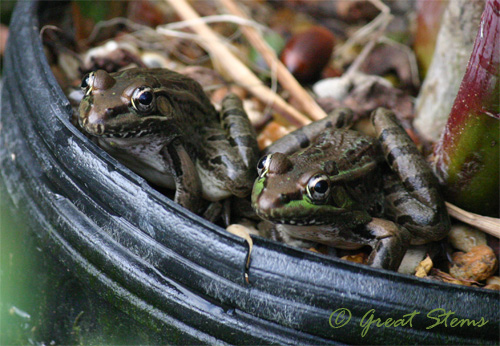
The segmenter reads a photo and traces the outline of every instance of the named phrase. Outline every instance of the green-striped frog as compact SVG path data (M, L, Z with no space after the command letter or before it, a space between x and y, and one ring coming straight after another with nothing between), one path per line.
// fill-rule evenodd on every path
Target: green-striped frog
M79 125L96 139L99 145L131 169L155 184L176 190L174 200L192 211L199 212L202 204L202 200L217 201L232 195L243 197L249 194L256 176L255 167L259 154L255 133L242 107L241 101L231 93L222 102L222 111L218 113L198 83L191 78L166 69L134 68L115 73L98 70L85 76L81 83L85 94L79 108Z
M389 110L379 108L371 115L377 139L347 128L353 113L348 110L341 110L319 122L315 122L284 137L269 147L257 166L259 176L255 181L252 193L252 206L261 218L275 223L285 242L297 245L309 246L313 243L321 243L340 248L353 249L368 245L373 248L368 260L371 266L397 270L409 244L420 244L441 239L447 234L450 224L443 200L438 190L438 183L430 168L414 144Z

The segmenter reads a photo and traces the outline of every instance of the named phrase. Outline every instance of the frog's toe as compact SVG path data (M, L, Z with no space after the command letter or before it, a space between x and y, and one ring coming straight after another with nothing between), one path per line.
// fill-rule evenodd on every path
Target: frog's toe
M373 267L393 270L397 270L410 244L411 236L409 232L405 228L387 220L373 218L373 220L364 227L374 236L374 240L372 244L372 251L368 259L368 264Z

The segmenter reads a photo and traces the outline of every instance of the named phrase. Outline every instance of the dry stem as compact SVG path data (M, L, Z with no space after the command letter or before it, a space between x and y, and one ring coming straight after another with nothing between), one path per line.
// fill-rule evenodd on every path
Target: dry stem
M446 202L447 207L449 215L459 220L483 231L500 239L500 219L489 217L484 216L477 214L468 212L450 203Z
M302 126L312 121L287 103L278 95L269 88L263 84L261 80L252 73L223 43L219 37L204 23L200 22L191 26L194 31L205 39L204 46L211 55L213 59L215 68L225 75L229 76L238 84L246 88L253 94L265 103L270 105L277 111L282 114L284 118L292 124L298 126ZM164 0L185 20L193 20L201 18L185 0Z
M361 44L366 41L371 40L377 41L384 31L387 26L391 21L393 17L388 6L383 3L379 0L369 0L382 12L378 13L380 14L369 23L361 28L357 31L342 45L335 48L334 53L334 57L340 57L345 54L346 51L350 50L353 46L357 44ZM375 32L377 37L371 37Z
M264 58L268 66L276 67L277 77L282 86L294 96L301 107L312 119L317 120L324 118L326 114L323 110L315 101L307 91L303 89L301 85L281 62L276 56L275 52L270 47L260 34L254 27L246 26L242 26L241 29L244 35L253 46ZM244 19L249 19L246 15L236 3L232 0L219 0L229 12Z

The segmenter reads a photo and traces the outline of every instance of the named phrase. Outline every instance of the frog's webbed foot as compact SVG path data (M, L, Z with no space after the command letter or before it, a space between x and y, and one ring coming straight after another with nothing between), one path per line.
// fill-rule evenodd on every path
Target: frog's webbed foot
M326 128L349 128L353 123L353 111L347 108L338 108L329 113L329 115L323 119L313 122L303 127L292 132L276 141L264 150L264 154L270 154L278 152L289 155L308 146L319 134L323 133Z
M448 215L443 205L430 206L421 202L412 195L404 186L397 176L393 176L387 175L384 179L385 207L385 215L392 220L405 227L412 233L412 244L416 245L425 243L429 241L436 241L442 239L447 233L450 227Z
M196 213L199 213L204 201L201 197L201 183L194 164L180 140L176 139L162 149L161 154L166 163L166 167L170 168L170 172L174 178L176 188L174 201L188 209Z
M209 203L208 207L205 210L202 215L203 218L213 223L221 221L223 226L228 227L231 223L231 198L226 198L226 199Z
M388 179L384 185L386 200L387 213L394 221L410 230L415 239L422 238L421 242L442 239L449 230L450 223L443 199L439 191L439 185L436 177L422 155L396 119L394 113L386 109L380 108L372 113L372 120L378 137L382 145L382 149L387 161L399 179Z
M221 202L219 201L215 201L217 202L210 202L207 207L203 212L202 217L210 222L214 223L218 221L222 214L223 206Z
M405 228L394 223L383 219L373 218L371 222L361 227L365 227L368 232L373 236L373 240L370 245L372 246L372 251L368 259L368 265L378 268L382 268L392 270L397 270L410 244L411 236L409 232Z

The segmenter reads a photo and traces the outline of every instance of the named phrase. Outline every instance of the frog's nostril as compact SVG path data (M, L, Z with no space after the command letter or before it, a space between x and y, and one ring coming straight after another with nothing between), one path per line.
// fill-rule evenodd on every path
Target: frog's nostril
M289 202L290 201L290 197L288 195L284 194L280 194L279 197L279 201L283 204L285 204Z

